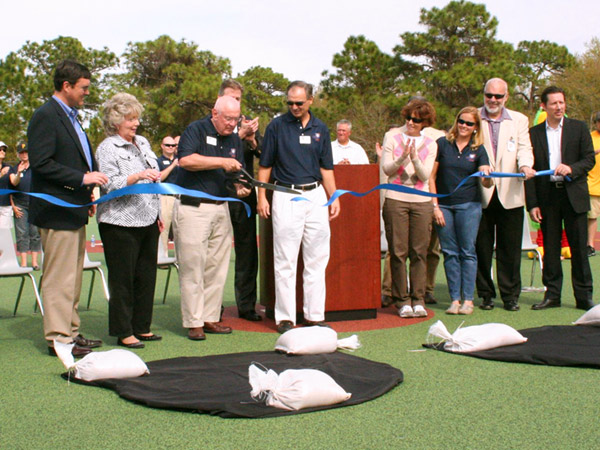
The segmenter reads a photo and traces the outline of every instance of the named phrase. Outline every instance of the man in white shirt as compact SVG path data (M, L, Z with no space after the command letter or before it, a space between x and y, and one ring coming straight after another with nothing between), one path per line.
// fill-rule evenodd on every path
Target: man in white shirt
M345 119L341 119L337 124L336 129L337 139L332 142L333 160L334 164L342 164L346 165L351 164L369 164L369 160L365 151L362 146L354 142L349 139L351 134L352 126L351 122Z

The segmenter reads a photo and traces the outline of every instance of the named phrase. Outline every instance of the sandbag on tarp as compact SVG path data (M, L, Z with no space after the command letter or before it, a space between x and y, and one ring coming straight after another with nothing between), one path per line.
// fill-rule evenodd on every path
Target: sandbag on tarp
M437 344L424 344L425 347L432 348L450 353L456 353L467 356L499 361L558 366L600 368L600 327L574 326L568 325L566 326L548 326L519 330L522 335L527 338L527 342L521 344L468 353L451 352L443 348L443 343Z
M403 373L392 366L339 352L329 354L309 355L287 355L272 351L241 353L200 357L184 357L155 361L147 363L150 374L142 377L125 379L109 379L85 382L71 378L71 381L113 389L123 398L156 408L163 408L218 415L222 417L271 417L308 412L358 404L381 396L403 381ZM346 391L352 393L352 397L346 401L336 404L289 411L267 406L252 399L247 369L253 362L272 369L279 373L288 369L317 369L329 375Z

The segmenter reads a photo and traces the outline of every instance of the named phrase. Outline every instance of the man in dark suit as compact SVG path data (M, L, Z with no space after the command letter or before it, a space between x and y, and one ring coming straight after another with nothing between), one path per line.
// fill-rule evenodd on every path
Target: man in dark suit
M535 161L533 168L537 171L552 169L555 173L548 177L537 177L526 181L526 203L532 220L540 223L544 239L544 257L543 282L547 289L543 301L533 305L531 309L538 310L560 306L563 275L560 257L561 245L561 235L563 222L569 244L571 248L572 282L577 308L587 310L593 306L592 295L593 287L592 276L587 254L587 212L590 208L587 174L595 163L593 146L589 131L584 122L564 117L566 106L564 91L556 86L550 86L543 91L541 98L541 105L548 115L546 121L530 129L530 133Z
M91 200L93 187L98 184L105 184L109 179L97 170L90 143L77 118L77 108L82 107L89 90L91 75L86 67L74 61L66 60L57 65L54 76L54 95L33 114L27 131L30 161L32 169L32 192L48 194L73 204L85 205ZM89 353L90 349L101 345L103 341L84 338L79 332L80 321L78 310L86 240L85 227L89 216L93 215L94 207L64 208L36 198L31 198L29 220L40 228L44 253L42 293L45 308L44 321L44 332L50 354L55 355L54 340L65 344L74 343L72 354L79 357Z

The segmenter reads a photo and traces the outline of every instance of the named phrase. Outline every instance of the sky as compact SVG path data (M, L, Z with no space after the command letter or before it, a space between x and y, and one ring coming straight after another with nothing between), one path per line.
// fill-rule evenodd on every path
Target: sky
M10 0L4 2L0 9L3 18L0 43L0 59L21 48L27 41L40 42L62 36L76 37L87 47L100 49L106 46L120 56L130 42L145 42L166 34L178 41L195 42L199 48L230 59L234 77L253 66L269 67L291 79L300 79L316 84L320 82L324 70L332 71L331 62L334 54L341 51L348 36L361 34L378 45L381 50L391 54L394 46L400 44L400 33L424 31L418 22L421 8L444 7L449 0L350 0L346 1L306 0L299 2L284 0L230 0L226 2L182 0L110 0L57 3L46 0ZM582 53L593 37L600 37L600 3L593 0L572 0L568 2L553 0L523 0L479 1L474 3L485 3L487 10L499 20L497 38L517 45L521 40L548 40L565 46L574 54Z

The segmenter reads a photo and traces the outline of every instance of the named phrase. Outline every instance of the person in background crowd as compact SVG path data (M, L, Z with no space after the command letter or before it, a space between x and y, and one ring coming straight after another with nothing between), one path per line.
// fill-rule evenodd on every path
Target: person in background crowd
M11 195L11 202L14 214L15 228L15 232L17 243L17 253L21 260L21 267L27 267L27 256L30 252L32 259L32 266L35 271L39 270L38 257L41 251L41 240L38 228L29 222L29 196L21 193ZM26 144L22 143L17 146L17 152L20 162L10 170L10 183L13 189L23 192L31 192L31 174L28 151Z
M478 171L488 175L490 171L488 156L482 143L481 122L478 110L473 107L465 107L458 114L448 136L438 139L438 153L431 177L431 189L433 193L453 195L434 199L434 218L444 258L444 265L451 302L446 314L472 314L474 308L473 304L477 266L477 257L475 246L478 228L482 213L481 196L476 179L471 179L456 192L454 191L462 180ZM484 178L481 182L490 187L492 181Z
M595 256L596 252L594 242L597 230L597 219L600 214L600 112L594 113L594 124L595 128L591 133L595 157L595 164L588 174L588 185L590 197L590 210L588 213L588 236L587 251L588 257Z
M162 139L161 148L162 154L157 160L161 174L161 182L168 183L174 183L177 178L178 162L176 153L177 145L174 138L169 135ZM164 226L164 228L160 235L164 256L168 256L168 250L169 232L171 227L173 208L176 197L169 195L160 195L161 205L161 216Z
M129 348L144 348L144 341L156 341L162 338L150 331L156 281L158 239L163 226L160 216L160 197L154 194L137 194L119 198L99 204L97 218L107 266L110 297L109 308L109 335L117 337L117 344ZM136 134L143 107L133 95L125 93L115 94L104 106L103 123L108 137L99 145L96 153L99 169L108 176L108 182L100 186L102 195L135 184L159 182L161 177L157 161L149 143L145 138Z
M337 139L332 142L332 146L333 160L334 164L340 164L344 165L355 164L369 164L369 160L365 151L361 145L349 139L352 133L352 124L349 120L343 119L337 123L336 128Z
M0 195L0 228L12 228L13 224L13 209L10 202L10 195ZM4 142L0 141L0 189L11 189L10 182L10 178L8 174L11 166L4 162L8 147Z
M389 251L391 256L392 296L400 307L399 313L401 318L426 317L427 313L424 307L425 290L427 277L427 265L426 261L432 226L432 203L429 197L387 190L383 208L383 214ZM406 121L406 130L393 129L385 135L382 168L388 178L388 183L395 184L429 192L429 180L437 152L437 143L422 133L423 128L433 125L436 117L435 110L428 101L417 99L409 102L402 110L402 114ZM410 259L410 292L407 283L407 259Z

